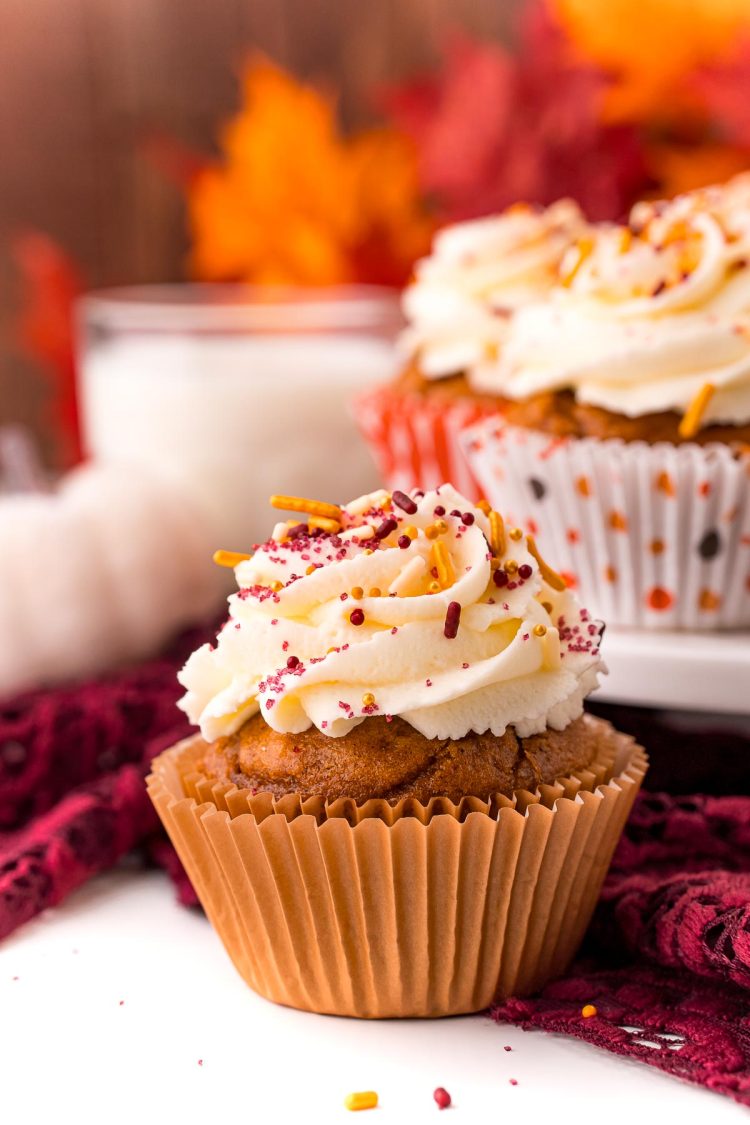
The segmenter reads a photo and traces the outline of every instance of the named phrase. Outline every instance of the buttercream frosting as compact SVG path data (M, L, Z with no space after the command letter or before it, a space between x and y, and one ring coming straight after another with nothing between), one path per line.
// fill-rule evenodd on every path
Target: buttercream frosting
M506 529L498 542L497 524L447 484L430 493L374 493L339 509L338 530L321 530L299 520L278 523L271 538L235 568L238 591L229 598L229 616L214 645L203 645L189 659L178 678L187 691L179 704L208 740L233 733L257 711L275 731L298 733L313 725L330 737L340 737L371 715L402 717L427 738L461 738L469 732L502 734L510 725L522 736L564 727L581 714L584 697L595 687L602 664L599 652L601 627L539 560L534 547L518 529Z

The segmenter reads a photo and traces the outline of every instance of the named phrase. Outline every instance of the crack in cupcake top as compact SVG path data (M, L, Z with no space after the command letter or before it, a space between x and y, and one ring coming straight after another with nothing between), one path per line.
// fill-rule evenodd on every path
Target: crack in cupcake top
M595 687L602 664L598 649L602 626L590 618L520 529L506 528L499 514L471 504L448 484L432 492L377 492L341 506L288 497L272 498L278 506L302 512L304 517L278 522L270 538L235 566L239 591L229 598L230 614L215 643L196 650L179 675L187 692L179 704L208 740L235 732L256 711L277 731L298 733L313 725L332 737L342 736L370 715L401 716L427 738L461 738L469 732L501 734L511 725L523 736L565 726L581 714L584 696Z

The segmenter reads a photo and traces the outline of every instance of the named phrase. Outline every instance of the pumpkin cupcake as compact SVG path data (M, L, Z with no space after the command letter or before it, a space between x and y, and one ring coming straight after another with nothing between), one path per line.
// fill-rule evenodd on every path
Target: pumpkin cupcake
M252 556L217 556L236 567L238 590L229 600L230 615L216 642L194 652L179 676L186 692L181 705L201 733L157 758L149 784L151 796L220 937L244 979L264 996L295 1007L360 1017L434 1016L481 1010L499 996L529 992L565 969L580 940L646 765L642 749L604 722L583 714L583 701L603 669L599 648L602 628L579 604L524 533L446 485L432 491L380 492L341 506L288 497L272 497L274 505L300 515L280 523Z

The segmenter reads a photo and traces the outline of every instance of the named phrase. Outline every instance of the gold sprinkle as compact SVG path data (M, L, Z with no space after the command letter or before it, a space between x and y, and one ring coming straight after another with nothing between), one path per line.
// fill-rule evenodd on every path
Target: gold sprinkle
M441 588L440 583L434 580L429 583L428 588L428 592L433 594L439 592Z
M518 572L518 563L515 559L510 559L505 562L504 567L507 574L512 575Z
M523 536L523 531L519 528L514 528L509 532L509 536L511 540L516 541L520 541Z
M431 549L431 560L432 564L437 570L438 578L441 588L445 589L451 586L456 580L455 570L449 553L444 543L440 542L435 542Z
M500 559L493 557L490 560L490 568L492 572L497 570L503 565Z
M535 636L540 637L544 637L547 632L547 628L542 624L538 624L534 626L532 631Z
M418 529L410 524L409 526L403 528L401 534L407 535L412 540L416 539L418 535Z
M425 534L428 539L433 540L437 538L440 533L435 525L433 524L427 526L425 530Z
M565 580L546 563L540 555L533 536L528 534L527 539L528 551L536 561L539 567L542 578L549 586L558 591L562 591L566 589L566 585Z
M438 535L445 534L448 530L448 525L443 519L439 519L435 521L433 526L435 527Z
M364 555L371 555L374 553L372 548L366 548L363 552Z
M306 568L306 575L309 575L313 573L317 568L313 563Z
M378 586L373 586L369 591L369 597L373 597L376 598L381 596L381 590Z
M491 511L491 507L489 503L484 499L480 499L475 506L488 517Z
M364 593L363 588L359 586L352 587L351 594L352 598L359 600L363 597Z
M490 544L493 554L497 557L501 557L505 550L505 532L504 523L501 515L497 512L493 510L489 513L490 533Z
M367 707L374 705L375 701L375 697L373 693L369 692L362 695L362 706Z
M272 591L277 592L283 589L283 582L276 580L269 582L268 586Z
M551 614L553 610L552 602L547 601L543 601L541 604L543 609L549 614Z
M224 550L216 550L213 555L213 561L217 566L235 568L238 564L251 558L249 554Z
M341 525L339 520L326 517L312 515L308 519L308 524L311 529L319 529L329 533L334 534L341 530Z
M679 434L682 438L689 439L695 436L701 426L701 421L708 405L715 392L714 384L705 383L690 404L678 427Z
M299 497L273 494L270 498L270 504L275 508L288 511L302 512L313 516L326 518L340 522L342 517L342 510L336 505L325 502Z

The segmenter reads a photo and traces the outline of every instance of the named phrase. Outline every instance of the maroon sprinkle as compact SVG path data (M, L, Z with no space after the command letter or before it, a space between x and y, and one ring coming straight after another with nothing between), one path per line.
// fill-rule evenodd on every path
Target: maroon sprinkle
M455 509L450 512L452 517L455 517L460 518L462 514L459 509Z
M461 664L463 669L467 669L470 667L469 663L465 662Z
M398 632L398 627L394 626L391 630L391 634L394 635Z
M433 1097L439 1109L443 1110L451 1105L451 1097L447 1090L441 1087L434 1089Z
M348 599L348 593L344 592L340 594L340 601L344 601Z
M392 494L392 502L408 514L413 514L417 512L417 504L407 495L400 491L394 491Z
M290 528L287 532L287 538L295 539L301 536L307 536L309 531L308 525L304 523L300 523Z
M448 606L445 619L444 630L444 636L449 639L454 639L457 635L460 620L461 608L460 603L453 601Z
M475 521L475 515L471 512L466 512L461 515L461 520L463 524L467 526L471 526Z
M353 625L358 626L363 625L365 618L364 611L360 608L355 608L350 615L350 621Z
M407 535L401 535L397 541L399 548L403 550L408 549L411 543L411 538Z
M493 577L494 584L498 587L501 588L508 584L508 575L503 569L499 569L494 572Z
M198 1060L198 1065L202 1067L203 1065L203 1060L202 1058Z
M430 686L432 686L432 682L429 678L425 680L425 685L429 687Z
M299 658L295 655L290 655L287 659L287 668L293 669L297 667L300 663Z
M385 538L398 528L398 524L395 518L390 517L382 521L383 522L375 529L374 538L381 540Z
M439 505L435 507L434 512L435 515L440 517L445 515L445 509L443 505Z
M526 564L522 564L518 570L518 574L520 578L525 580L531 578L533 571L530 565Z

